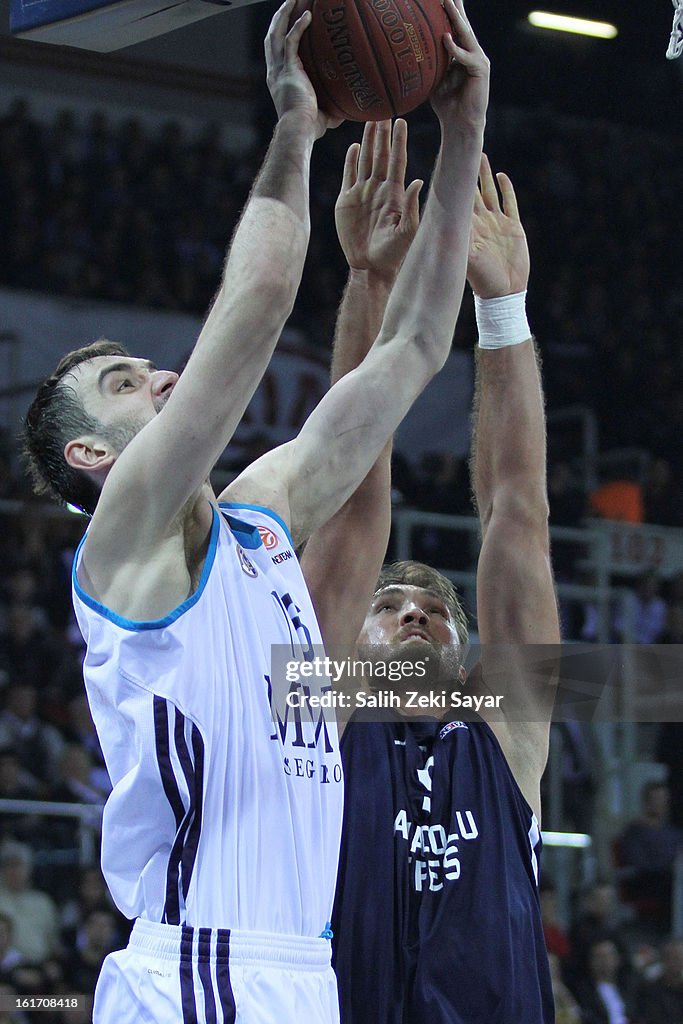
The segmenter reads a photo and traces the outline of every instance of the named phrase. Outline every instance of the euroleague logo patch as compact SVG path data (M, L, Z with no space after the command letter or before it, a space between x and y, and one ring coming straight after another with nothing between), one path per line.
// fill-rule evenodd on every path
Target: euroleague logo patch
M257 528L264 546L268 550L272 550L278 546L279 539L275 533L267 527L259 525Z
M456 729L469 729L468 725L462 721L452 721L446 725L440 730L439 737L442 741L451 732Z
M239 544L236 544L236 552L242 569L245 574L254 579L258 575L258 571Z

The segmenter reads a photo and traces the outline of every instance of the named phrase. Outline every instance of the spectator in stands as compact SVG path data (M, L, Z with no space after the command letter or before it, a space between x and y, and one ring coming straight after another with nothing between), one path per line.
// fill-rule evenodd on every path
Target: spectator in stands
M27 563L20 563L15 565L13 569L6 574L1 584L3 601L10 605L15 603L30 607L39 611L40 592L37 575L34 569ZM47 622L46 616L41 620L41 625Z
M641 644L655 644L661 641L667 626L667 604L660 592L661 584L657 572L649 571L642 575L635 591L629 591L614 618L614 630L618 641Z
M662 973L655 980L647 981L642 984L637 994L634 1017L635 1024L673 1024L683 1021L683 939L671 939L662 945L661 954Z
M558 916L555 884L546 876L542 877L539 891L544 937L547 950L561 961L567 960L571 949L569 937Z
M35 799L36 791L34 779L22 771L17 754L12 748L1 748L0 753L0 799L19 800ZM37 816L23 813L13 814L8 813L0 816L0 835L4 838L12 838L30 843L37 838L41 828L41 821Z
M683 722L672 722L661 723L659 728L656 745L656 760L666 766L668 770L668 782L670 793L670 816L673 824L683 829Z
M77 889L74 896L66 900L61 909L61 934L64 948L69 949L77 945L84 920L95 910L104 910L115 915L119 944L117 948L125 945L133 923L122 916L115 907L107 890L100 868L94 866L81 870Z
M582 1018L581 1011L574 997L569 989L563 982L560 967L560 962L557 955L549 951L548 955L555 1008L555 1024L581 1024Z
M22 956L12 945L13 923L10 917L5 914L0 913L0 983L6 983L13 984L13 972L22 962Z
M49 976L45 974L39 965L27 965L23 956L13 945L14 926L10 917L5 914L0 913L0 985L10 984L19 994L32 994L45 993L51 986L52 982Z
M39 606L46 610L51 627L58 630L65 625L71 612L70 590L73 555L82 533L82 525L75 516L61 517L46 517L40 507L26 504L20 517L15 520L11 534L11 565L30 566L39 581ZM58 643L55 647L55 654L59 654Z
M10 677L29 680L38 687L46 685L51 672L59 661L61 654L60 646L46 625L44 612L26 603L13 601L7 608L5 628L0 635L0 666Z
M0 747L12 747L18 756L26 784L31 780L35 786L36 795L44 795L57 775L59 762L65 742L55 727L42 721L37 715L38 691L32 682L13 682L9 687L4 710L0 714Z
M599 939L591 944L587 952L588 974L575 981L573 990L582 1012L582 1024L631 1024L630 1007L630 994L627 988L619 982L620 960L618 950L610 939Z
M10 918L13 924L13 944L28 964L43 967L59 954L58 912L54 901L44 892L31 888L32 854L29 846L5 839L0 846L0 913Z
M491 118L492 142L504 142L508 160L530 184L522 198L528 216L530 241L538 253L538 292L547 298L534 316L544 343L549 402L594 404L604 447L633 443L633 436L675 465L677 440L683 427L683 404L676 392L678 345L676 322L679 282L666 255L678 241L676 219L660 212L676 207L672 185L681 161L680 142L674 138L638 135L632 126L567 123L537 111L515 109L514 118ZM0 282L43 290L65 289L100 298L202 309L206 300L202 260L213 259L236 222L245 189L261 156L258 146L238 157L225 151L214 125L197 141L175 122L153 135L134 118L116 126L107 114L95 113L83 129L70 111L59 111L52 124L39 124L22 99L0 121L0 225L5 243L0 258ZM324 307L334 309L343 271L330 263L337 249L327 214L336 185L329 172L349 140L343 128L323 141L312 181L311 215L315 224L313 243L327 256L310 262L296 312L308 333L316 334L317 308L311 308L310 296L325 295ZM418 176L430 165L435 139L419 115L411 161ZM191 195L197 216L188 237L181 198ZM652 497L667 518L646 509L647 520L669 522L673 511L657 498L658 487ZM537 196L557 206L557 217L543 216ZM533 169L528 160L542 138L545 144ZM560 251L554 241L558 228L568 242ZM641 338L648 336L648 360L641 359ZM188 274L178 274L179 264L189 254ZM646 227L635 220L636 212L647 210ZM567 153L573 154L571 174L565 173ZM601 379L610 379L610 389L593 386ZM630 161L623 156L635 147L639 154Z
M646 784L641 791L641 812L639 817L628 825L617 839L615 849L622 886L622 898L633 905L639 920L665 932L670 928L673 865L676 856L683 848L683 830L669 821L669 788L665 782L654 781Z
M83 922L77 945L69 950L62 960L63 980L63 992L93 994L104 958L117 948L118 938L115 915L105 907L91 909Z
M78 692L69 700L67 725L63 732L69 742L76 743L82 747L89 753L91 760L91 782L96 789L107 795L111 789L111 784L85 693L83 692L82 675L78 676Z
M80 805L73 810L80 811L80 815L49 815L43 819L44 831L45 868L40 877L42 884L59 900L72 893L78 884L85 851L97 849L100 840L102 808L107 794L98 788L95 781L96 777L89 752L77 744L70 743L65 746L60 763L60 773L46 799L59 803Z
M601 939L608 939L613 942L619 954L621 965L628 965L628 950L620 932L625 912L618 904L615 886L610 882L598 881L585 890L581 897L579 912L573 920L570 929L571 956L566 968L566 976L577 979L588 974L588 963L587 954L592 944Z
M108 793L99 788L92 760L88 750L76 743L70 743L65 746L60 759L60 768L58 781L51 791L49 799L61 802L87 803L102 806Z

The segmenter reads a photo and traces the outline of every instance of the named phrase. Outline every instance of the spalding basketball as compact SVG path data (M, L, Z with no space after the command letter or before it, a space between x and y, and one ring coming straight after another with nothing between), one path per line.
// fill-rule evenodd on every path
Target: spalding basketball
M321 109L333 116L356 121L380 120L407 113L425 101L439 84L447 70L450 59L443 44L443 35L452 31L449 19L439 0L314 0L311 23L301 39L299 54L315 89Z

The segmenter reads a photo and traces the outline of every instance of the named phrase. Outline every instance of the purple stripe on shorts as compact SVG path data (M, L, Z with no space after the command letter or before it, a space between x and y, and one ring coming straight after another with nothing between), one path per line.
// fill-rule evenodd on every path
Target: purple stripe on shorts
M230 931L226 929L217 929L217 939L216 947L217 959L217 976L218 994L224 1018L224 1024L235 1024L236 1018L236 1008L230 979L229 960L229 951Z
M198 971L204 994L205 1018L205 1024L217 1024L216 1006L212 982L210 962L211 940L211 928L200 928L198 932Z
M182 1015L182 1024L198 1024L194 990L193 967L192 962L193 928L183 926L180 949L180 982Z

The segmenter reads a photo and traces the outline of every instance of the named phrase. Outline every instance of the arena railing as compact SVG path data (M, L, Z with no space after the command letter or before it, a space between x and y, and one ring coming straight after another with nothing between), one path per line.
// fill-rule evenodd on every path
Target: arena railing
M103 805L95 804L83 804L25 799L18 800L2 798L0 802L0 815L23 815L65 818L74 818L78 824L78 843L77 852L79 865L83 867L91 866L98 861L99 853L98 837L101 827ZM49 851L45 851L45 859L49 860Z

